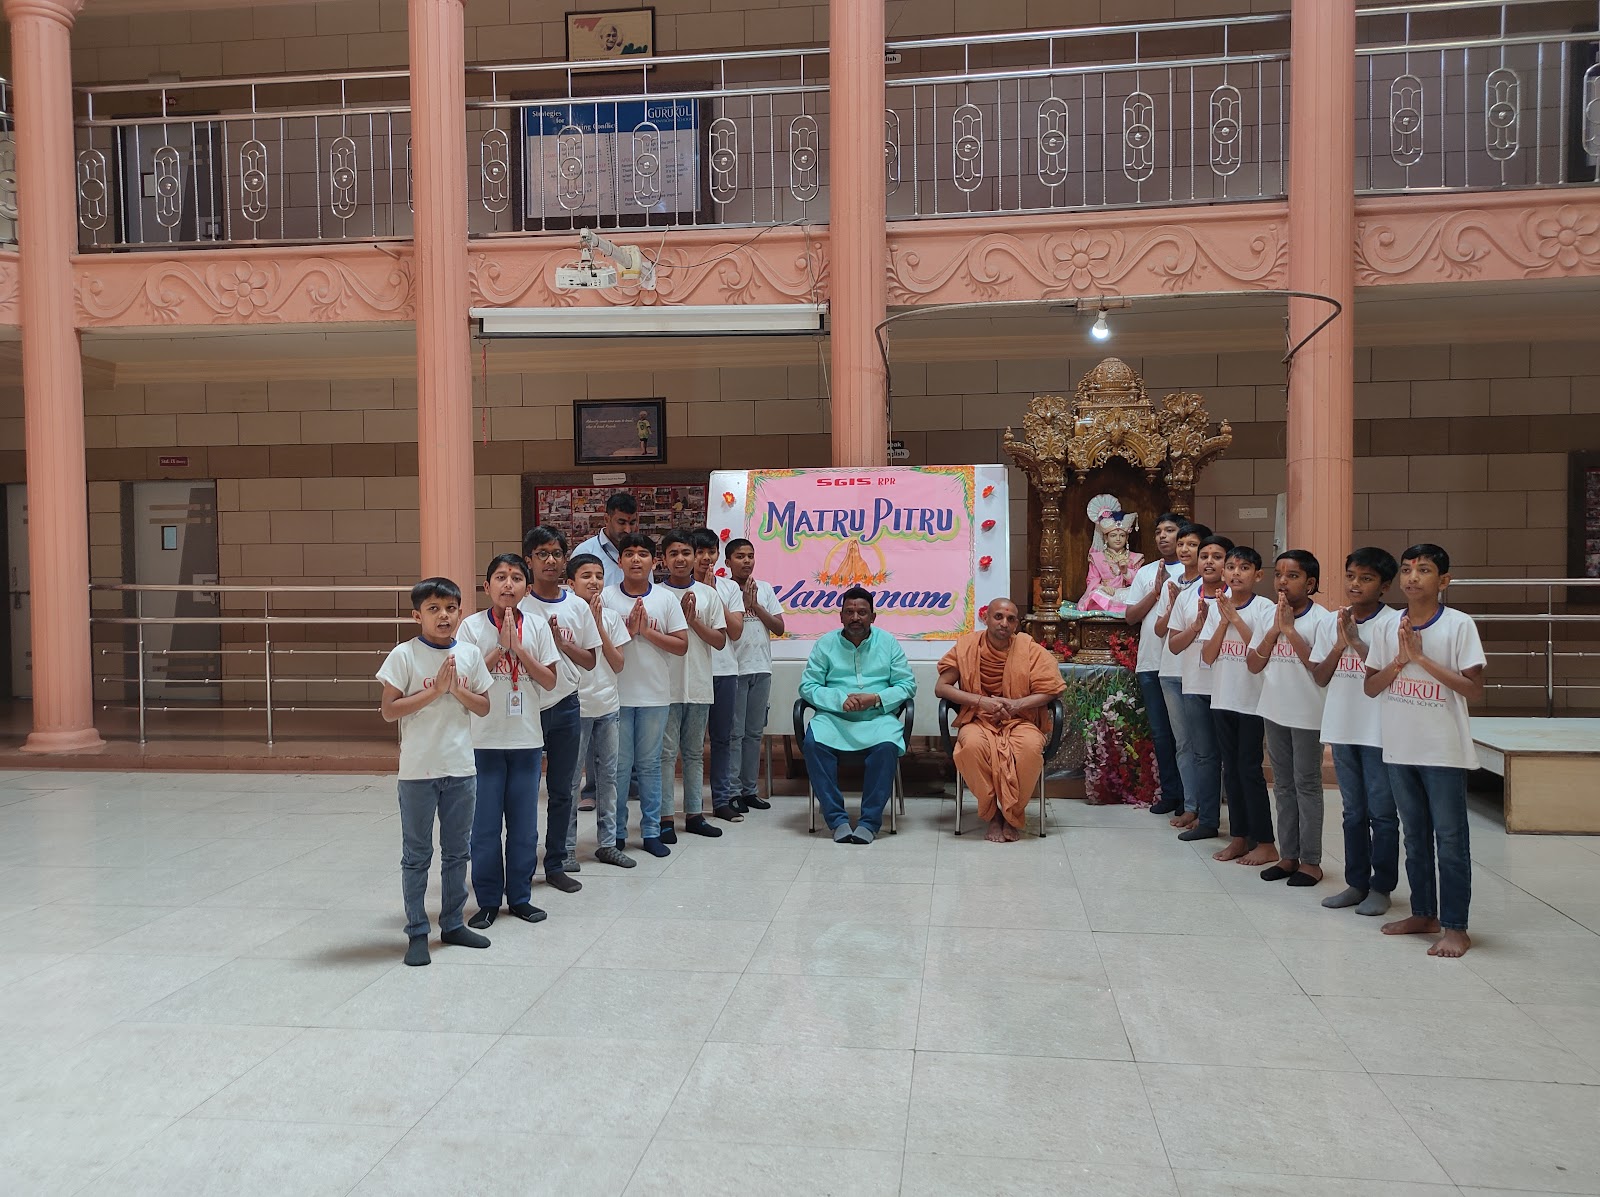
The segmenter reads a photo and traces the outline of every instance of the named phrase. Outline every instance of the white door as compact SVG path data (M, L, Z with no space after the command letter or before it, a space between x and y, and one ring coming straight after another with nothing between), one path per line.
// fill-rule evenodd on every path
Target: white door
M7 553L7 600L11 670L10 693L15 698L31 697L32 691L30 594L28 551L26 488L24 484L10 484L6 487Z
M218 580L218 551L215 483L210 481L164 481L133 483L133 542L134 580L139 585L215 585ZM215 624L148 624L144 626L146 697L167 703L214 702L220 697L220 626ZM189 618L215 616L221 611L215 591L148 591L138 594L144 618Z

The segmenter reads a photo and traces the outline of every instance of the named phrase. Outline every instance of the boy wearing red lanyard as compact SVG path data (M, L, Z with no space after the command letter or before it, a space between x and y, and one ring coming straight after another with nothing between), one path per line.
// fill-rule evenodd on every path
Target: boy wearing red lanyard
M539 710L541 693L555 689L557 651L549 627L517 610L529 584L526 562L518 554L499 555L489 563L484 586L491 607L462 621L457 637L479 647L492 680L488 714L472 718L472 736L478 779L478 797L471 837L472 885L479 909L468 925L482 929L494 923L503 898L512 914L530 923L545 919L545 912L531 904L531 881L537 865L538 790L544 745Z

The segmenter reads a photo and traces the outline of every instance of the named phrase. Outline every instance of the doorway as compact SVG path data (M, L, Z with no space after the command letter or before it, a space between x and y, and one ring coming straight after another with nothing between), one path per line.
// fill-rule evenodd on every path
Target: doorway
M134 583L147 586L201 586L218 583L218 545L215 483L211 481L161 481L132 483L130 544ZM146 699L185 703L215 703L221 696L221 628L215 623L161 623L144 625L144 671ZM138 591L136 608L145 618L174 619L214 617L220 613L219 594L214 591Z
M15 699L29 698L32 694L30 583L28 555L28 514L26 485L19 482L5 486L5 534L7 577L7 639L4 654L8 667L5 674L10 696Z

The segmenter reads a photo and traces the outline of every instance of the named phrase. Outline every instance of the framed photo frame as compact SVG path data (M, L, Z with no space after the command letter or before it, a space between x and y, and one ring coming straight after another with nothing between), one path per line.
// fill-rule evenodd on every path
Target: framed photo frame
M1568 553L1567 577L1588 578L1600 580L1600 451L1576 451L1569 454ZM1600 601L1600 587L1579 589L1575 587L1569 598L1590 603Z
M622 63L653 58L655 51L655 11L653 7L568 13L566 17L566 58L568 62Z
M666 404L664 398L630 400L573 401L574 452L576 465L664 464L667 460L665 419Z

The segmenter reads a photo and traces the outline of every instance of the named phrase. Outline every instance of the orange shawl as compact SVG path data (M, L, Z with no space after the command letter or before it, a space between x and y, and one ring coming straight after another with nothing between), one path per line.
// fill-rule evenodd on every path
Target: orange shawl
M1059 695L1065 688L1056 659L1027 634L1019 632L1014 638L1006 660L1002 693L986 696L1018 699L1040 694ZM981 629L961 637L937 664L939 674L956 671L958 688L969 693L985 693L980 676L980 658L987 631ZM1048 706L1025 713L1020 719L1031 722L1048 736L1050 728L1050 714ZM958 707L957 727L963 726L979 714L976 706Z

